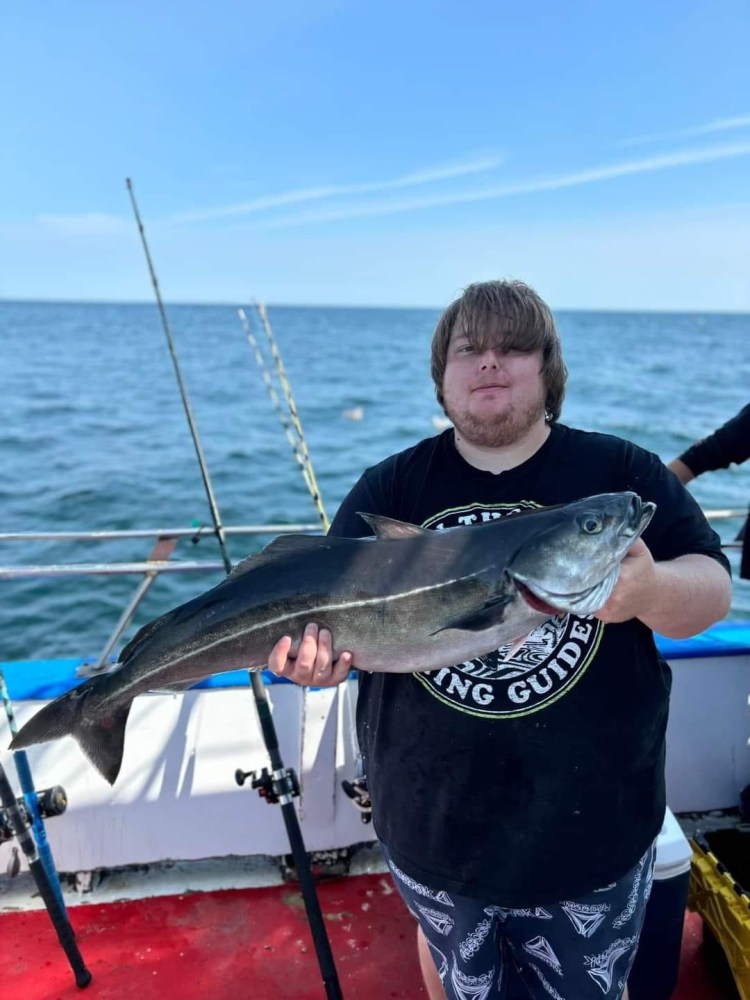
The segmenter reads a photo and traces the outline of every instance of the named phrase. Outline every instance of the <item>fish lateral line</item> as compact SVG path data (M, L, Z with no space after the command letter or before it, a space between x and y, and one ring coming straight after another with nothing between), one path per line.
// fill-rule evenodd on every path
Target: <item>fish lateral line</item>
M323 605L261 621L218 638L211 642L196 649L188 650L182 655L170 660L159 667L155 675L194 657L206 654L228 642L235 641L251 634L297 618L310 622L323 618L325 614L345 610L355 610L373 605L394 603L416 595L429 593L474 579L476 574L449 580L399 593L334 604ZM114 670L108 672L105 676L111 676L127 666L138 656L136 652L132 657L117 664ZM254 667L243 667L247 669L261 669L262 663ZM132 687L138 682L134 681Z

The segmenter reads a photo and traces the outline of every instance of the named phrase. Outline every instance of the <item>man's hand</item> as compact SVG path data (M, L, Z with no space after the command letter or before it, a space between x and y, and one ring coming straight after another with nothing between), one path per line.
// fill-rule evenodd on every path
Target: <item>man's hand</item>
M730 607L732 593L730 576L722 565L707 555L694 553L678 557L672 560L655 562L646 544L638 538L622 561L618 581L609 599L595 616L604 622L615 623L637 618L654 631L672 638L683 638L696 635L724 617Z
M289 654L292 644L292 637L284 636L276 643L269 657L268 666L271 671L298 684L325 687L338 685L346 679L352 666L352 653L343 651L337 660L333 661L332 636L328 629L320 629L313 623L307 625L296 656L290 658Z
M609 599L595 616L606 623L617 623L640 617L653 606L657 581L656 565L646 544L639 538L634 543L621 562L618 581Z

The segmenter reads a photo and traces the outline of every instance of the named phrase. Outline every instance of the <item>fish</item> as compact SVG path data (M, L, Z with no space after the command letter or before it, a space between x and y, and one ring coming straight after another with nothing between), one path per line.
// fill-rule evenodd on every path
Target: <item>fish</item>
M595 495L571 503L507 515L485 523L434 530L376 515L361 514L374 533L372 537L348 538L291 534L278 536L262 550L240 562L223 582L142 627L123 649L112 671L90 678L42 708L19 731L11 743L12 751L72 734L90 763L113 785L122 765L126 724L134 697L151 690L185 690L209 675L239 668L263 669L274 645L285 634L294 639L290 654L295 655L308 622L331 630L334 656L350 650L353 667L363 671L426 672L482 656L530 633L546 619L568 613L585 616L600 610L614 589L623 557L648 524L656 507L631 491Z

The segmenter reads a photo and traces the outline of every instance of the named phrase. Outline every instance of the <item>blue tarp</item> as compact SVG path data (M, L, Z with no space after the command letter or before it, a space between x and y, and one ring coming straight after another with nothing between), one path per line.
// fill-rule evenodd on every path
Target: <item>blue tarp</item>
M46 700L54 698L74 687L84 679L78 673L79 668L97 662L91 657L17 661L0 662L0 668L4 675L11 699L16 700ZM196 688L249 687L249 676L247 670L236 670L230 672L214 675L195 685ZM261 672L265 684L292 683L286 679L278 677L268 670Z
M12 700L47 700L58 696L76 685L81 679L76 671L83 665L95 662L94 657L0 662ZM676 640L656 635L656 641L661 654L669 660L750 654L750 621L729 621L720 623L692 638ZM198 688L249 687L248 671L236 670L210 677L194 686ZM267 671L262 671L265 684L291 683Z

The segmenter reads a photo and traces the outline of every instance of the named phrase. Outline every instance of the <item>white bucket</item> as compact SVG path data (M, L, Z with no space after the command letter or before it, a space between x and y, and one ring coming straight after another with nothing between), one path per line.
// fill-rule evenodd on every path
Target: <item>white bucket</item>
M692 849L678 822L669 808L667 808L662 828L657 840L656 857L654 873L654 879L659 880L669 879L683 874L689 871L692 854Z

